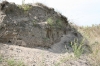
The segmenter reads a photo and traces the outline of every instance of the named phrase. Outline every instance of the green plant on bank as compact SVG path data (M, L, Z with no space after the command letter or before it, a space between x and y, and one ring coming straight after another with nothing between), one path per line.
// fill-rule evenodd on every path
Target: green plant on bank
M21 61L15 61L14 59L11 59L7 60L7 62L8 66L25 66L23 62Z
M7 59L7 64L10 66L15 66L16 64L16 62L12 59L8 60Z
M52 26L54 21L53 20L51 17L47 19L47 25L48 23L51 27Z
M51 27L60 28L62 27L62 21L60 19L56 20L52 20L54 19L51 17L47 19L47 24L51 26Z
M4 61L3 60L2 56L0 54L0 62Z
M33 7L27 4L22 4L24 5L18 5L19 8L24 10L26 12L32 8Z
M31 6L27 4L23 4L22 7L24 11L27 11L31 9Z
M57 21L56 19L56 25L55 23L56 27L59 27L57 28L61 27L60 28L63 27L62 22L59 18Z
M25 66L24 62L20 61L18 61L17 66Z
M28 4L25 4L25 0L22 0L22 5L18 5L19 8L24 10L26 12L32 8L33 7Z
M78 42L78 40L75 41L75 39L73 43L71 41L71 44L75 57L78 58L82 55L83 51L83 44L84 40L81 41L79 45Z
M45 41L50 40L49 38L45 37L41 38L45 40Z

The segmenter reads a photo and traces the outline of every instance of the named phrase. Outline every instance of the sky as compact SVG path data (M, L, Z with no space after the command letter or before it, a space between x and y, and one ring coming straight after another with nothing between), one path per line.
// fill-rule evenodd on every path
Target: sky
M77 25L82 26L91 26L93 24L100 24L100 0L25 0L25 3L33 3L40 2L46 5L55 9L55 11L59 12L68 18L69 22L71 22ZM15 2L17 4L22 4L22 0L6 0L10 2Z

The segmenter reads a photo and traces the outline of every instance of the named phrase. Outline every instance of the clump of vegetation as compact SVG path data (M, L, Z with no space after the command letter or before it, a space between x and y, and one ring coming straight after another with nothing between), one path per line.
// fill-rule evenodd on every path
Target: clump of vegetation
M25 66L23 62L21 61L15 61L14 59L11 59L7 60L7 62L8 66Z
M12 59L8 60L7 59L7 63L9 66L13 66L16 65L16 62Z
M26 12L32 8L33 7L27 4L25 4L17 6L21 9L22 9Z
M47 19L47 24L52 27L55 28L62 28L63 27L62 22L60 19L56 20L55 20L51 17Z
M25 0L22 0L22 5L17 6L19 7L19 8L24 10L26 12L32 8L32 6L28 4L25 4Z
M51 26L52 26L54 22L52 18L51 17L47 19L47 23Z
M82 55L83 51L83 45L84 41L83 40L79 43L81 44L78 44L78 40L75 41L75 39L73 43L71 41L71 44L75 57L78 58Z
M27 4L23 4L22 7L23 10L26 11L30 10L30 9L33 7Z
M20 61L16 61L13 59L6 59L2 56L4 55L0 55L0 64L4 64L6 66L27 66L23 63L25 62Z
M0 54L0 62L4 61L3 60L2 56Z

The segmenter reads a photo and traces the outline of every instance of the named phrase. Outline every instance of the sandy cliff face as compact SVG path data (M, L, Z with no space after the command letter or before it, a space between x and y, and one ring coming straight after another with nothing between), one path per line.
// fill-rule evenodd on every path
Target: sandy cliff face
M35 47L40 46L45 47L49 47L54 44L58 42L60 42L61 36L66 35L73 34L72 36L74 35L75 37L73 38L78 38L82 37L77 31L68 24L68 21L66 17L57 12L55 12L53 8L50 8L40 3L38 3L30 5L26 5L20 6L13 3L11 3L4 1L6 2L1 3L0 6L0 42L5 43L3 42L7 43L11 43L24 46L31 47ZM23 43L24 41L24 45Z

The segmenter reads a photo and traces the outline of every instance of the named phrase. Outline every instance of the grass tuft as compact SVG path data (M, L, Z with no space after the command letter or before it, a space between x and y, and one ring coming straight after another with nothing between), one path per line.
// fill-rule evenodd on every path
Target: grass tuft
M11 59L7 60L7 62L8 66L25 66L23 62L21 61L15 61L14 59Z
M77 41L74 40L73 44L71 41L71 44L75 57L79 58L82 54L83 52L83 47L82 49L84 42L83 44L84 40L81 41L79 45L78 43L78 39Z

